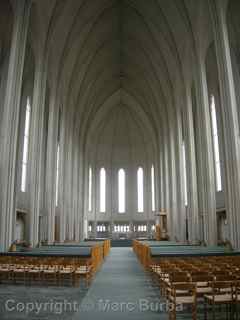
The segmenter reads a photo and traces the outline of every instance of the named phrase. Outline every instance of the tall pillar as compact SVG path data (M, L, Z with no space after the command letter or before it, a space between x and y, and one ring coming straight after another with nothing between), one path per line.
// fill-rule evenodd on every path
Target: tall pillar
M230 240L233 246L239 249L240 247L240 235L239 231L240 223L240 218L239 214L240 210L240 159L239 136L238 110L234 81L228 32L226 17L226 13L223 2L214 0L208 1L212 20L212 24L216 49L219 78L220 91L222 116L224 136L225 166L226 164L226 201L227 217L229 225L229 232Z
M164 140L163 147L163 160L164 184L164 191L165 189L164 198L164 207L160 208L163 209L167 212L167 232L170 238L174 240L173 233L173 220L172 213L170 210L170 174L169 155L169 142L166 131L166 129L164 126L164 137L163 142Z
M182 118L181 109L176 105L176 116L175 135L175 151L176 157L175 155L176 167L176 177L177 199L177 217L178 231L178 235L179 241L184 242L186 239L186 213L184 191L184 163L182 146L183 142L183 137Z
M21 93L23 77L23 73L26 45L29 21L31 2L27 0L23 0L21 1L14 1L14 21L8 74L6 88L6 92L4 104L3 123L3 147L1 157L1 168L2 176L1 180L2 200L1 212L0 235L0 245L6 250L8 249L14 237L15 227L15 218L16 176L16 164L20 108Z
M181 144L180 141L181 133L178 121L177 116L173 110L172 111L170 117L170 121L171 125L169 134L170 136L170 143L169 148L170 146L171 180L171 203L172 225L172 232L171 236L179 241L184 241L185 235L184 229L185 223L185 217L183 207L183 199L181 185L180 169L181 167L182 161L180 153Z
M164 190L166 190L165 186L164 185L164 153L163 146L161 147L160 156L159 173L159 175L158 182L160 186L159 190L160 189L159 197L160 197L159 205L156 209L157 212L159 210L165 208L165 199Z
M187 99L186 108L184 108L184 121L186 130L185 131L186 153L186 165L188 169L187 179L187 183L189 188L188 197L188 208L189 212L188 219L188 230L189 242L194 243L200 241L200 229L199 220L198 201L197 178L196 159L195 144L195 140L194 136L195 134L194 129L193 114L192 109L191 90L188 90L186 97Z
M149 231L149 227L148 227L150 223L150 219L152 215L152 211L151 194L151 164L150 166L146 165L144 169L145 176L144 183L144 208L145 206L144 214L147 219L146 221L147 225L147 234L148 238L150 236Z
M88 196L88 192L85 187L88 183L86 185L86 181L88 181L88 170L86 158L84 156L83 146L82 144L79 146L78 157L79 170L78 175L78 181L79 189L78 204L77 221L79 222L81 231L79 237L80 240L84 240L88 235L88 201L86 201L86 206L84 199L88 199L87 194ZM95 186L95 178L96 180L95 172L96 170L94 166L92 166L92 198L94 201L92 200L92 210L94 213L94 219L96 219L96 206L95 191L96 193ZM94 230L95 226L93 224L93 232Z
M64 108L60 121L60 127L61 129L59 133L60 134L59 139L60 137L59 146L59 219L60 223L59 230L60 231L59 236L59 241L63 243L66 239L66 213L64 205L64 198L66 185L65 182L65 163L66 163L65 159L66 151L65 128L66 123L65 123L67 108Z
M46 198L47 220L47 240L49 244L53 243L55 240L55 224L56 202L56 176L57 154L58 133L59 107L59 102L57 98L56 92L56 88L52 88L52 91L50 96L49 111L48 130L47 145L47 154L46 177Z
M217 229L216 206L216 194L215 179L214 160L212 138L211 119L209 102L207 85L205 63L204 59L199 61L198 76L198 91L197 97L198 107L201 111L198 112L198 117L199 127L201 134L201 147L202 165L201 172L203 179L202 178L203 185L200 187L203 188L202 197L202 210L204 233L204 241L209 245L216 245L217 241Z
M30 194L30 204L29 229L29 240L34 247L39 241L38 237L39 235L39 219L41 204L41 194L43 186L42 166L44 162L44 156L43 152L44 148L44 122L45 106L46 84L46 73L44 59L44 51L38 58L36 62L34 85L33 100L31 111L31 134L29 154L30 172L30 186L29 190Z
M74 153L73 158L74 156L73 163L74 167L73 168L73 173L74 171L73 178L73 203L74 223L74 240L76 241L80 241L80 232L81 218L81 214L84 214L79 210L78 206L79 186L79 166L80 164L78 154L78 150L77 145L78 147L77 140L76 138L75 140L74 147L75 145ZM84 204L83 202L83 207L85 207Z
M69 127L68 134L68 146L66 150L67 154L66 153L67 156L65 164L65 170L66 174L65 181L66 186L65 191L65 201L66 205L65 209L68 216L68 232L67 239L69 240L73 240L74 225L73 208L72 203L73 197L72 190L73 192L72 183L72 177L73 157L72 153L73 151L73 141L72 132Z

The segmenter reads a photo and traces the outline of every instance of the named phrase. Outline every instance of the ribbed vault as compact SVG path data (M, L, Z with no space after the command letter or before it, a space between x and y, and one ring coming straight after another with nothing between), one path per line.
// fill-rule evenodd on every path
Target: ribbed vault
M49 82L56 89L62 100L62 104L67 110L69 124L76 134L81 137L87 137L87 131L94 119L95 115L110 97L121 89L134 99L150 122L156 139L161 135L161 125L167 117L169 112L176 107L176 96L183 91L184 76L182 70L194 58L193 37L189 12L193 13L194 9L189 0L187 9L184 1L160 1L154 0L146 1L140 0L136 1L126 0L83 1L70 0L66 1L50 1L49 8L47 40L49 73ZM39 4L38 15L43 14ZM119 105L120 101L114 101L115 105ZM46 11L46 4L44 0L44 6ZM82 143L86 143L83 138Z

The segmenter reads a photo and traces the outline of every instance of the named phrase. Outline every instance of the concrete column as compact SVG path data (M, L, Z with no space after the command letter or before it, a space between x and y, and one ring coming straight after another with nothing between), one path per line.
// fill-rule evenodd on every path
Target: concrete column
M43 52L36 62L35 75L34 85L33 100L31 111L31 135L29 152L30 176L30 186L29 190L30 194L30 204L29 227L29 240L34 247L39 241L38 237L39 235L39 219L41 204L41 194L43 185L42 166L44 161L43 156L44 158L44 122L45 106L46 84L46 75L44 54Z
M147 220L146 222L147 224L147 235L150 236L149 233L148 227L150 218L152 215L151 189L151 166L150 164L144 166L144 215Z
M209 102L207 85L206 76L205 63L204 59L199 61L198 77L197 108L199 109L198 116L199 127L201 135L200 137L201 141L201 154L202 160L201 176L203 177L202 182L202 211L204 234L204 241L209 245L216 245L217 241L217 230L216 207L216 190L215 183L214 160L212 140L212 136L211 119Z
M223 3L215 0L208 1L212 20L212 24L214 35L216 50L219 78L221 105L222 116L224 136L224 145L226 169L226 201L227 217L229 225L229 230L230 240L234 247L240 249L240 236L239 232L240 222L240 218L239 214L240 210L240 165L239 127L238 118L238 110L234 81L228 32L226 18L226 12Z
M155 212L153 212L152 216L154 220L154 214L159 211L160 207L161 208L162 199L161 192L162 194L161 185L161 181L162 177L161 176L161 153L159 150L159 148L157 148L155 156L153 166L154 164L154 171L155 177L154 175L155 183ZM160 146L160 143L159 144Z
M184 137L182 125L182 118L181 109L176 105L176 110L175 121L176 125L174 126L175 130L175 150L176 172L176 180L175 182L177 190L177 221L178 227L177 229L179 241L184 242L186 239L186 213L184 191L184 173L183 150L183 137ZM188 176L188 171L187 174ZM188 189L188 184L187 187Z
M94 198L95 206L94 219L93 230L93 234L96 239L97 231L97 219L99 214L100 208L100 169L99 165L96 165L95 168L95 200ZM112 215L111 213L111 217L112 219Z
M165 189L164 198L164 207L160 209L164 209L167 213L167 232L169 236L170 236L172 240L174 237L172 237L173 233L173 219L171 210L170 205L170 174L169 155L169 140L166 133L166 128L164 128L163 150L163 158L164 164L163 162L164 182L164 191Z
M74 151L73 168L73 203L74 223L74 240L76 241L80 241L80 232L81 218L81 214L84 214L84 212L79 211L78 205L79 189L79 166L80 164L78 154L78 150L77 146L78 146L76 139L75 140L74 146L75 146L73 153ZM86 198L81 201L85 202ZM86 205L84 205L84 208L86 208Z
M61 126L60 135L60 143L59 148L60 146L59 155L59 214L60 226L59 231L60 229L59 240L63 243L66 239L66 213L64 203L64 195L66 186L65 181L65 157L66 153L65 148L66 148L65 129L65 123L67 108L64 108L60 121L60 128Z
M8 249L14 237L15 223L15 200L16 194L15 190L16 186L16 163L17 153L18 133L19 123L20 105L23 73L27 36L29 21L31 2L27 0L20 1L14 1L14 21L12 39L11 50L9 62L9 67L7 79L5 101L4 101L3 124L3 147L1 157L1 169L2 175L1 179L2 201L1 211L0 232L0 245L6 250Z
M170 168L170 198L171 214L172 220L171 218L172 225L171 236L173 239L177 239L180 241L181 234L180 230L179 219L178 196L177 191L178 193L177 186L177 161L176 156L177 158L176 148L177 150L176 135L175 128L176 124L175 119L173 114L169 114L169 122L171 125L169 128L169 146Z
M66 199L65 199L67 206L66 205L66 210L68 217L68 237L66 237L70 240L73 240L74 234L74 221L72 201L73 197L72 190L73 192L72 179L73 158L73 143L72 130L69 130L68 136L68 140L67 157L65 166L66 168L66 175L65 180L66 186L65 193Z
M84 200L86 189L85 191L84 185L84 181L86 181L85 176L85 163L83 154L83 150L81 146L82 145L79 146L78 155L79 170L78 173L78 214L79 228L80 232L79 237L80 240L84 240L85 234L84 230L86 215L88 212L88 210L85 213L84 206ZM92 190L93 194L92 201L92 209L94 213L95 207L95 189L94 191L95 185L95 169L92 165L92 175L93 179ZM87 208L88 209L88 205Z
M136 187L136 183L135 185L136 179L136 165L135 167L131 161L130 167L129 165L129 170L127 174L126 187L126 198L128 207L127 208L130 221L130 226L136 215L136 192L137 194ZM133 231L131 228L131 232Z
M164 183L164 153L163 146L161 147L160 156L159 173L159 178L160 192L160 196L159 207L155 208L157 209L156 211L160 210L165 208L165 201L164 192L165 188Z
M47 240L49 244L53 243L55 240L55 224L56 202L56 176L57 154L58 134L59 106L59 102L57 98L56 92L56 88L53 88L50 96L48 130L47 147L46 185L46 197L47 219Z
M195 135L194 128L192 108L191 90L189 90L186 97L187 99L186 107L184 109L183 119L185 130L186 159L186 164L188 172L187 177L187 182L189 190L188 195L188 213L189 211L188 220L188 229L189 241L192 243L197 243L200 239L199 213L198 204L197 176L196 161L195 142L194 133Z

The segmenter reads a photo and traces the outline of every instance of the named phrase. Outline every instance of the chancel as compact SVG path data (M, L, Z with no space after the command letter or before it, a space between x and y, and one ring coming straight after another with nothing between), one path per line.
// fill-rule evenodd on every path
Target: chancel
M226 314L218 310L217 305L225 304L231 320L238 317L240 289L240 152L240 0L0 0L0 264L0 306L0 318L16 319L20 317L18 308L7 310L6 294L21 299L21 290L27 290L34 301L42 301L46 296L50 299L72 297L83 307L60 312L58 319L100 318L111 319L116 315L119 319L134 316L139 319L173 319L200 319L211 313L218 319L226 319ZM154 302L173 304L171 310L141 309L141 299L148 299L149 306ZM128 308L113 310L111 303L134 302L136 306L132 313ZM54 319L54 312L48 309L41 312L41 319ZM98 301L111 301L108 312L101 312ZM179 301L190 306L178 312L176 307ZM36 312L26 313L26 319L36 319ZM95 307L88 311L89 299ZM26 293L23 304L29 301ZM226 295L218 294L225 289Z

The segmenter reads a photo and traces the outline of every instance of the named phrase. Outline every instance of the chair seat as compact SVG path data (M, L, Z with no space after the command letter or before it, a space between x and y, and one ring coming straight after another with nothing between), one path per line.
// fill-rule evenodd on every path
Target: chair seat
M214 295L216 296L210 295L205 295L205 298L210 301L212 302L214 301L216 303L222 303L226 302L227 303L232 301L233 299L232 300L232 295L230 294L221 294L217 295Z
M209 284L207 283L209 282L201 281L196 283L197 287L205 287Z
M75 274L87 274L90 272L87 270L77 270L76 269Z
M6 273L10 271L10 269L0 268L0 272L2 273L6 272Z
M197 287L197 293L211 293L212 292L212 288L208 287Z
M194 297L192 296L179 296L177 297L176 298L176 303L179 304L192 304L196 301L194 301Z
M60 270L59 273L62 274L71 274L74 272L71 270Z
M37 273L41 272L40 268L39 270L35 269L31 269L27 271L29 272L27 273Z

